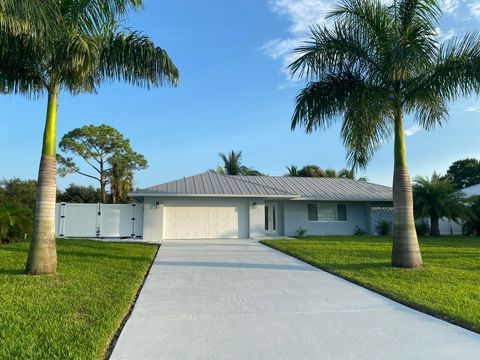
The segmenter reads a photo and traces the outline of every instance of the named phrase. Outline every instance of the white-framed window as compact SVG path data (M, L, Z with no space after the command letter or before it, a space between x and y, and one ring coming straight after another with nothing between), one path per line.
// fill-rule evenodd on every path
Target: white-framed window
M345 203L308 203L308 221L326 222L347 221L347 207Z

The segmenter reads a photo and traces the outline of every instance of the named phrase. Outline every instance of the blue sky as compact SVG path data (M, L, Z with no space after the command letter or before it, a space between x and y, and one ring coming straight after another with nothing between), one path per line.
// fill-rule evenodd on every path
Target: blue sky
M345 151L339 137L339 127L307 136L300 130L291 133L289 126L294 97L303 84L289 80L284 67L293 59L289 50L301 43L309 24L323 22L325 14L334 2L325 0L249 0L235 1L213 0L147 0L143 10L128 17L127 24L134 29L144 31L160 46L165 48L180 69L182 79L179 88L141 89L118 83L103 85L96 95L71 96L64 92L60 98L58 118L58 138L71 129L87 124L110 124L129 137L135 150L143 154L149 162L149 168L136 174L136 186L144 187L215 168L219 163L218 152L226 152L232 149L243 150L245 164L271 175L284 175L286 165L315 163L324 168L341 168L345 166ZM411 175L430 175L434 170L445 172L451 162L464 157L480 157L480 103L476 97L457 101L450 106L450 122L443 127L430 132L422 131L408 119L406 126L408 157ZM11 95L0 97L0 105L4 119L0 136L0 177L36 178L43 130L46 99L33 100ZM438 29L441 40L479 28L480 23L480 1L447 0L443 5L445 16ZM364 174L372 182L391 185L393 152L391 141L378 152ZM97 185L83 176L70 175L57 181L60 189L72 182Z

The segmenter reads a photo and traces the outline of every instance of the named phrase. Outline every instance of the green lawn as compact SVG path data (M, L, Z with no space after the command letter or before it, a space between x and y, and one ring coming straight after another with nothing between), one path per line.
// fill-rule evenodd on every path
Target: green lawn
M352 236L350 237L315 237L298 240L275 240L261 241L263 243L358 284L412 307L480 333L480 238L455 237L425 238L419 239L425 266L418 270L392 268L390 264L391 238L381 237Z
M154 245L121 243L108 243L84 240L58 240L58 273L53 276L27 276L23 274L29 243L24 242L17 244L0 246L0 359L99 359L103 358L110 341L130 307L156 252L158 247Z

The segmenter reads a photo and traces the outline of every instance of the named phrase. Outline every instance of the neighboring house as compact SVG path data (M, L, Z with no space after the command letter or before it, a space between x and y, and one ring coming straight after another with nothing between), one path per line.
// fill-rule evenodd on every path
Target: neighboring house
M448 218L444 218L439 221L440 235L462 235L463 231L462 230L462 223L457 223L454 221L446 219ZM462 191L466 197L477 196L475 195L480 195L480 183L472 186L462 189Z
M313 178L262 176L238 176L222 175L212 171L136 191L130 194L139 204L143 203L143 238L147 240L211 238L257 238L287 236L293 236L298 228L306 229L308 235L352 235L357 227L373 234L375 227L375 223L383 219L391 222L392 188L355 180L339 178Z

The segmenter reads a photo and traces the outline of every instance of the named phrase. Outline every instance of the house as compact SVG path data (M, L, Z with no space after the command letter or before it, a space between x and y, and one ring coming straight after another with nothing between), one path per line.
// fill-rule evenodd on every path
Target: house
M176 239L231 238L255 238L293 236L298 228L306 229L308 235L352 235L358 227L372 234L375 228L375 223L383 219L391 222L392 188L355 180L339 178L314 178L263 176L237 176L223 175L213 172L207 172L139 190L129 194L136 200L138 205L143 204L143 238L147 240Z
M462 226L462 222L458 223L454 221L450 220L446 218L442 218L439 222L440 235L463 235ZM472 196L476 196L480 195L480 184L476 184L462 189L462 191L467 198Z

